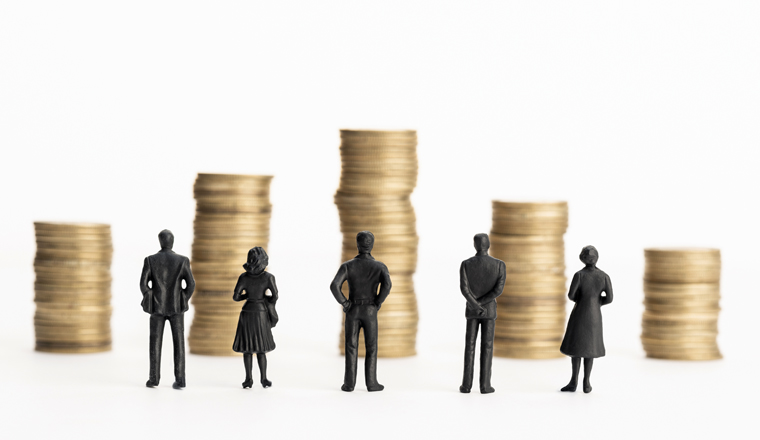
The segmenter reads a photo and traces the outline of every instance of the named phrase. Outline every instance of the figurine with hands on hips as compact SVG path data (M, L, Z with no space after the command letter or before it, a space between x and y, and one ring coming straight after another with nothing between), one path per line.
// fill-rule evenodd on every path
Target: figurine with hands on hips
M344 383L340 389L349 393L354 390L357 375L358 339L360 329L364 330L366 354L365 359L365 380L368 391L381 391L385 387L378 383L376 371L377 357L378 325L377 314L382 304L390 293L391 287L391 279L386 265L374 259L371 253L374 243L374 236L369 230L357 233L356 241L359 255L341 265L330 286L331 292L345 312L345 368ZM349 298L344 296L341 290L344 281L349 285Z
M150 315L150 333L149 354L150 360L149 379L146 384L147 387L157 387L160 380L160 365L164 327L167 319L170 323L174 349L174 365L175 381L172 388L179 389L186 387L185 370L184 322L184 314L189 308L188 304L195 288L195 283L188 258L173 252L174 237L171 231L163 230L158 234L161 250L157 253L145 258L139 285L143 295L142 307L144 311ZM182 288L182 281L186 282L186 288Z

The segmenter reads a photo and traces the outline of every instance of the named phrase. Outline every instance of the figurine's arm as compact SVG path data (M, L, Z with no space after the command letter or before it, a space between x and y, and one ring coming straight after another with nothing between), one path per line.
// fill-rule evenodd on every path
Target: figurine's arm
M141 276L140 281L140 289L144 297L151 289L148 284L151 278L151 270L148 258L146 257L144 261L144 265Z
M613 300L613 291L611 283L609 276L605 274L606 282L606 286L604 290L606 294L605 296L601 298L601 305L605 305L610 304Z
M483 296L478 299L478 303L482 305L488 304L502 294L505 283L506 274L506 270L505 263L500 260L499 269L499 277L493 289Z
M576 302L576 296L577 292L580 282L579 278L580 278L578 273L576 272L573 277L569 290L568 295L568 297L571 301Z
M278 290L276 284L274 275L270 274L269 281L269 289L271 293L271 298L270 296L269 301L273 304L277 303L278 297Z
M195 283L194 278L191 271L189 259L185 258L183 266L183 278L186 283L186 288L184 289L185 293L186 299L189 300L193 294L195 289Z
M470 306L475 310L481 313L485 313L485 310L478 302L474 297L469 288L469 284L468 279L463 262L460 267L460 288L461 292Z
M244 284L242 281L244 274L242 274L239 278L234 289L233 298L234 301L240 301L248 299L248 292L244 293Z
M345 265L346 264L342 264L339 269L330 286L331 291L337 302L343 306L344 312L347 312L350 308L351 302L347 299L346 299L341 290L342 285L346 281L347 277L347 269Z
M381 280L380 282L381 286L378 295L376 299L376 305L378 309L379 309L390 293L392 285L391 280L387 266L383 265L383 269L381 273Z

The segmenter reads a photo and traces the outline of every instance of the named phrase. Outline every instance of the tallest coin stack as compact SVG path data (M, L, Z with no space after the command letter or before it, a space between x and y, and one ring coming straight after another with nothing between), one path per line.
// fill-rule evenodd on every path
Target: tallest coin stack
M376 236L372 256L387 265L392 281L391 293L378 312L378 357L399 357L415 355L418 313L412 278L416 269L418 237L416 231L416 219L410 196L416 186L418 163L416 151L417 141L416 131L371 131L341 130L341 150L342 170L339 188L334 198L339 211L343 241L342 261L350 260L357 255L356 238L357 233L364 230L370 231ZM361 334L359 342L359 354L364 356L364 342ZM341 330L340 347L344 351L344 334ZM348 290L346 282L343 287L343 293L348 297Z

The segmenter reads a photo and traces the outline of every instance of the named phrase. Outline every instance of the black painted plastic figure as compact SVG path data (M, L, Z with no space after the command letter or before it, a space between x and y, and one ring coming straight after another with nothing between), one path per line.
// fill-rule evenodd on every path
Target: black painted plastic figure
M605 353L602 324L601 306L611 303L613 299L613 293L610 278L606 273L596 267L598 252L594 246L587 246L582 249L580 259L586 266L581 270L575 273L570 286L568 296L575 304L569 318L565 335L560 350L564 354L572 358L572 376L570 382L561 391L575 392L577 385L581 358L584 358L584 374L583 391L587 393L591 392L590 376L594 358L603 357Z
M271 330L277 324L278 318L275 309L278 293L274 275L264 271L268 265L268 256L263 248L256 247L248 251L247 261L243 266L246 270L239 278L234 290L233 299L237 301L246 301L241 311L236 334L232 349L243 354L246 377L242 384L243 388L251 388L253 383L252 374L252 356L256 353L260 374L260 382L264 388L270 387L273 383L266 378L267 362L266 353L276 349ZM265 294L269 289L271 296Z
M359 253L356 257L342 264L330 286L333 295L342 306L345 313L345 370L344 383L341 389L348 392L353 391L355 386L357 371L358 341L359 331L363 328L366 348L365 365L365 380L368 391L381 391L385 387L378 383L376 374L378 331L377 312L391 291L391 281L386 265L374 259L371 254L374 243L374 236L369 230L357 233L357 246ZM341 290L342 284L347 281L349 288L349 297L347 300ZM378 294L378 284L380 289Z
M146 384L147 388L159 385L160 375L160 365L164 327L167 319L170 323L174 348L174 365L175 381L172 388L178 389L186 387L185 368L184 323L184 314L188 309L189 300L195 290L195 283L191 271L189 259L172 251L174 237L170 230L164 230L159 233L161 251L145 258L140 282L140 286L143 296L142 306L144 311L150 314L150 344L149 348L150 362L149 379ZM181 287L184 280L186 287Z
M476 251L476 255L462 262L460 269L460 289L467 302L465 315L467 319L465 352L464 361L464 373L460 393L470 393L473 380L476 343L479 326L481 330L480 373L480 390L482 394L492 393L496 390L491 385L491 367L492 363L495 320L497 316L497 305L495 300L503 291L506 275L505 263L488 255L490 244L489 235L480 233L474 236L474 244Z

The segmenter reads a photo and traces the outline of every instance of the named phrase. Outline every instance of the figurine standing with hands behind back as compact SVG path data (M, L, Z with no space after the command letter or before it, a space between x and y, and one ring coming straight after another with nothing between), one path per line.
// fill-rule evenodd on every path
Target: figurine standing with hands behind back
M476 250L476 255L462 262L460 269L460 289L467 302L466 313L467 322L463 381L459 392L470 393L474 374L474 360L479 326L481 330L480 373L480 391L484 394L492 393L496 390L491 386L491 369L493 354L493 346L497 305L495 299L503 292L506 276L506 267L504 262L488 255L490 241L487 234L481 233L474 236L474 246Z
M572 392L576 391L581 358L584 360L584 376L583 389L584 393L590 393L592 389L590 382L590 376L594 359L605 356L603 337L601 306L609 304L613 301L613 294L610 277L604 272L596 267L598 252L594 246L587 246L582 249L580 260L585 264L584 268L574 274L569 290L568 298L575 303L569 318L565 335L559 351L572 358L572 375L569 383L561 391Z
M237 301L246 301L241 311L232 350L243 354L246 377L242 384L243 388L251 388L253 383L252 374L252 356L256 353L260 374L260 382L264 388L270 387L273 383L266 378L267 362L266 353L275 349L275 344L271 330L276 324L278 319L275 309L278 293L274 275L264 271L268 265L268 256L262 247L254 247L248 251L247 262L243 265L245 271L239 278L234 290L233 299ZM265 294L269 289L271 296Z
M160 366L163 336L166 321L170 321L174 350L174 371L175 375L174 390L186 387L185 370L184 324L184 314L189 308L188 303L195 289L195 283L188 258L173 252L174 237L171 231L163 230L158 234L161 250L157 253L145 258L139 285L143 295L142 307L144 311L150 314L150 339L149 350L150 362L149 379L146 384L147 388L159 385L160 375ZM181 287L184 280L186 287Z
M356 241L359 254L352 259L342 264L330 286L331 291L335 298L343 307L345 314L345 370L344 383L340 389L349 393L354 390L357 372L358 342L359 331L363 328L366 348L365 365L365 380L368 391L382 391L385 387L378 383L376 374L378 331L377 312L391 291L391 279L386 265L374 259L371 254L374 243L374 236L369 230L357 233ZM341 289L344 282L348 282L349 290L349 299L344 296Z

